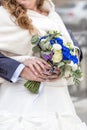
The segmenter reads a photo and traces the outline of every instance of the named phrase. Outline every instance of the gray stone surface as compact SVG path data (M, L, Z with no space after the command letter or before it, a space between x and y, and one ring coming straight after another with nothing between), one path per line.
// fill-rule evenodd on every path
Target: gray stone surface
M85 122L87 125L87 98L82 99L78 100L78 98L72 98L72 100L74 104L76 111L81 120ZM76 99L76 100L75 101L75 99Z

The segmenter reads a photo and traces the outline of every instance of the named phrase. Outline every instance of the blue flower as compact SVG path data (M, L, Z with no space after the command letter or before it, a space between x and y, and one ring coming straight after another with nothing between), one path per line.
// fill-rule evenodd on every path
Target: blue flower
M55 39L59 45L60 44L62 47L63 41L61 38L55 38Z
M71 57L69 48L68 48L63 45L62 47L63 59L64 60L70 60Z
M70 60L71 58L71 56L69 48L68 48L63 45L62 48L63 60Z
M69 48L68 48L64 46L62 48L63 60L69 60L74 62L74 64L78 64L78 59L76 55L74 56L75 55L71 55Z
M73 64L78 64L78 59L76 55L75 56L71 56L71 60L75 63Z
M66 52L68 51L64 51L62 52L63 56L63 60L71 60L71 56L70 53Z
M68 52L66 53L70 53L70 49L63 45L62 48L62 50Z
M44 36L40 38L40 42L42 39L46 39L47 37L48 36Z
M51 45L55 44L56 40L55 42L55 39L51 39L50 42Z
M42 36L39 40L39 41L37 45L39 46L39 45L41 41L42 40L47 38L47 36Z

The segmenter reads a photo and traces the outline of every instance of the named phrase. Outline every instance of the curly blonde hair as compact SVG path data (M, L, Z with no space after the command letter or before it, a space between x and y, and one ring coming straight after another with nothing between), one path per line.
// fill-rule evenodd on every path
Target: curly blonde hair
M19 3L18 4L16 0L2 0L2 6L7 9L8 9L11 15L13 15L16 19L16 21L21 28L29 30L30 34L31 33L35 31L35 28L32 24L32 20L28 17L26 11L27 13L27 9L26 9L21 5ZM44 2L46 0L38 0L36 1L37 7L37 9L41 10Z

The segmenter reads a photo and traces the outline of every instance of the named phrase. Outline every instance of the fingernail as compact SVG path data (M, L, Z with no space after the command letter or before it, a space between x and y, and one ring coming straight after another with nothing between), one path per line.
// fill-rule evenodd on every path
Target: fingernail
M36 72L35 75L38 75Z
M41 73L42 76L45 74Z
M50 66L52 65L48 64L49 67L52 67Z

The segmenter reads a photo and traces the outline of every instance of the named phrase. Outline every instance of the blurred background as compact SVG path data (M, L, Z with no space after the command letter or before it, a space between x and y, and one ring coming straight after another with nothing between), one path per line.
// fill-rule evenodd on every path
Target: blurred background
M56 6L56 10L57 12L61 17L65 24L68 29L72 29L70 30L72 31L75 38L78 42L80 47L81 47L83 54L83 59L81 63L81 67L84 74L84 76L83 80L80 85L76 86L68 86L69 91L73 102L75 106L77 113L80 117L83 120L81 121L85 121L87 125L87 69L86 71L87 67L87 0L81 0L83 1L79 0L53 0L53 2L54 2Z

